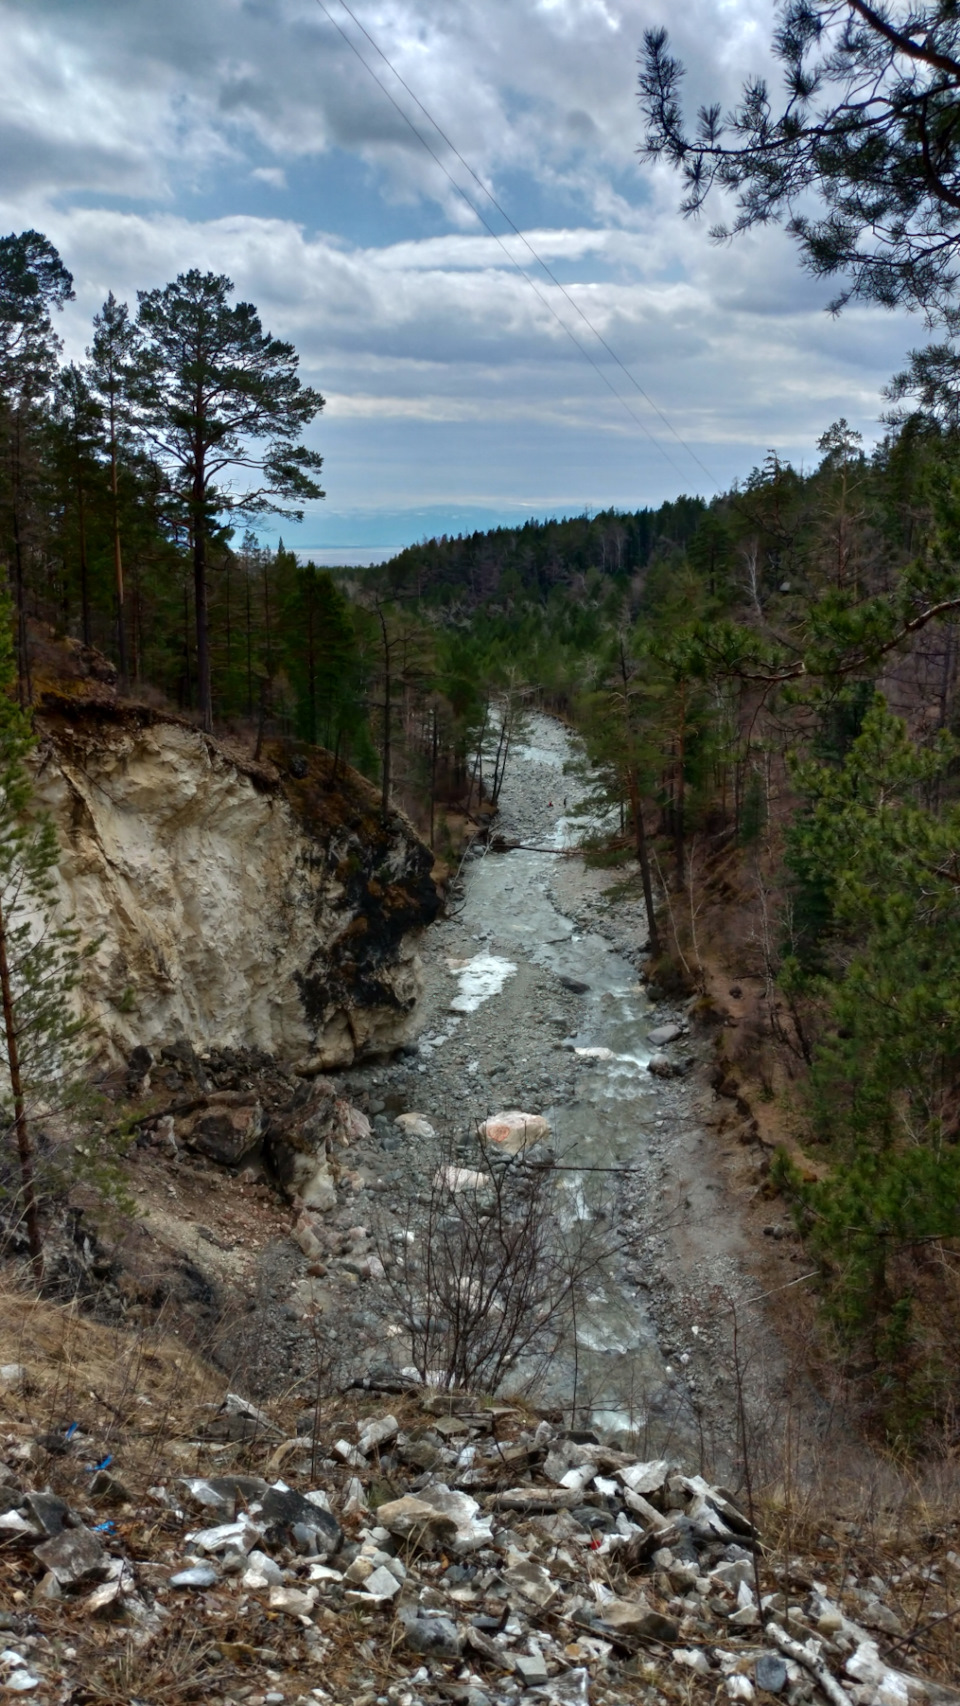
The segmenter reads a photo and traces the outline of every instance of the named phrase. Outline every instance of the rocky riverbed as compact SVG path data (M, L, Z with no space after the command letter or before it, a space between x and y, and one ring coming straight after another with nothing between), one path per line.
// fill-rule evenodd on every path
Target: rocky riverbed
M477 1142L485 1120L518 1109L543 1132L524 1159L536 1172L537 1212L589 1250L571 1292L565 1333L538 1332L509 1373L507 1390L527 1392L610 1440L661 1453L674 1450L735 1481L741 1470L744 1397L757 1445L775 1442L786 1367L761 1307L739 1200L726 1190L714 1133L718 1107L710 1082L712 1035L686 1007L653 998L641 979L647 932L633 872L589 869L580 855L573 739L558 723L539 717L508 767L496 832L511 852L474 848L442 918L421 939L424 991L416 1040L398 1053L354 1067L337 1078L304 1079L257 1051L136 1050L118 1093L130 1098L141 1133L131 1157L131 1182L141 1213L112 1269L105 1255L97 1308L146 1318L161 1296L166 1315L258 1396L364 1378L372 1370L414 1364L430 1248L459 1204L435 1200L438 1177L484 1178L495 1145ZM475 1269L456 1280L463 1298L481 1282Z
M573 737L554 720L538 717L508 766L497 823L498 843L521 844L506 853L478 848L463 871L462 891L424 939L425 987L418 1046L391 1060L345 1073L343 1092L369 1110L373 1125L370 1188L391 1197L435 1165L433 1152L418 1152L396 1119L417 1112L468 1161L482 1120L500 1109L518 1109L548 1118L558 1186L602 1232L607 1259L581 1299L576 1345L556 1359L546 1383L547 1395L570 1406L576 1397L582 1419L611 1431L658 1438L658 1450L673 1434L723 1457L731 1448L730 1311L756 1293L736 1206L726 1195L706 1127L715 1102L707 1079L712 1039L681 1006L652 999L640 978L647 933L638 886L628 872L589 870L575 848L584 828L575 811L582 785L569 768L576 751ZM767 1335L761 1365L751 1376L768 1407L780 1372L776 1343Z

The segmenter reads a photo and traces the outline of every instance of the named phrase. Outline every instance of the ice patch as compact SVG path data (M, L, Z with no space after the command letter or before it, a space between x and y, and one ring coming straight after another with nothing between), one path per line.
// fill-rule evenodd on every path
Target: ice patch
M451 1011L459 1013L469 1013L474 1011L485 1001L501 992L507 980L516 973L517 966L507 959L487 953L480 953L464 963L450 966L457 972L459 991L450 1004Z

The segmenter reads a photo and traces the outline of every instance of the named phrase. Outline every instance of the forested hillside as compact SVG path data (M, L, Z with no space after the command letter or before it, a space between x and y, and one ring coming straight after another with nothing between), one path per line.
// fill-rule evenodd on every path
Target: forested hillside
M951 344L924 351L891 386L889 432L871 457L842 420L823 433L816 471L803 477L772 454L735 489L708 505L669 505L655 515L611 515L417 547L394 561L379 579L490 667L574 720L585 736L595 801L612 813L607 859L636 855L646 875L656 976L706 991L712 975L755 979L760 995L736 1042L741 1064L766 1099L780 1102L787 1142L773 1169L822 1268L828 1317L845 1356L853 1349L885 1430L909 1438L949 1414L958 1392L951 1346L959 1305L954 1242L960 1229L960 1016L955 995L960 967L957 640L960 601L956 355Z
M230 305L230 280L192 272L141 298L137 315L110 297L95 320L86 364L62 364L53 322L72 285L59 255L35 232L0 243L0 540L14 604L19 697L25 707L43 695L50 634L109 655L122 693L153 700L261 750L265 740L323 745L379 782L383 805L403 803L437 851L452 850L452 828L493 808L525 707L537 702L574 722L585 738L593 797L610 830L596 857L637 860L657 978L706 991L712 974L757 978L761 994L738 1042L741 1064L782 1108L786 1144L774 1169L820 1264L833 1328L863 1362L886 1428L910 1436L946 1415L959 1394L950 1343L960 1304L954 1259L960 1224L960 959L958 620L960 611L960 359L952 342L924 349L890 386L887 434L871 456L843 420L823 432L814 471L802 475L774 455L711 503L684 497L653 511L608 512L417 544L381 568L332 574L260 545L248 524L265 511L290 513L318 490L319 459L298 441L323 399L299 386L296 351L265 334L251 305Z

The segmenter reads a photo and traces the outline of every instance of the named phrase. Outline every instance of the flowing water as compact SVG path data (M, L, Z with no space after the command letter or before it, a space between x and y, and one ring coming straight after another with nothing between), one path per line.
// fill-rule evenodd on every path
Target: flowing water
M535 719L532 739L513 754L501 804L500 831L535 844L474 858L466 865L464 903L459 919L467 962L459 969L460 992L450 1005L467 1026L481 1001L503 1001L516 967L526 961L582 986L577 1029L565 1042L580 1064L573 1096L541 1108L551 1123L559 1189L567 1194L570 1214L598 1220L610 1253L604 1267L578 1300L576 1346L552 1365L548 1395L569 1405L575 1383L580 1408L609 1430L641 1430L678 1408L677 1371L669 1366L658 1344L644 1286L630 1270L630 1229L637 1206L649 1209L649 1192L663 1190L664 1131L682 1110L686 1093L680 1081L663 1082L646 1071L652 1055L664 1052L650 1044L649 1030L678 1016L653 1007L635 967L597 930L580 930L554 898L559 861L556 849L574 846L583 835L583 821L557 810L553 798L574 801L576 785L562 770L574 750L572 739L555 721Z

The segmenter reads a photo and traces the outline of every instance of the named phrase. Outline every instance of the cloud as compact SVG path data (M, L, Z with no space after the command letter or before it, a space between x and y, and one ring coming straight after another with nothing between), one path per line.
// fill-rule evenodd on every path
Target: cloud
M631 374L722 480L742 471L770 445L802 456L830 420L844 413L869 435L880 411L879 388L920 330L874 309L849 310L839 327L822 312L830 289L799 272L790 242L775 229L716 250L702 227L679 218L675 175L637 159L636 55L645 28L665 21L688 68L688 102L733 98L746 70L769 70L770 0L504 0L356 0L349 6L569 292L569 300L550 282L336 0L83 0L3 0L1 141L5 162L0 213L7 228L40 225L58 244L76 279L77 300L62 318L68 353L82 357L91 318L110 288L126 299L194 264L228 273L271 329L296 341L306 377L331 399L313 437L328 457L325 484L339 503L392 502L429 485L432 500L505 501L583 502L705 486L703 474L638 392ZM503 238L486 233L416 136L418 129ZM624 375L580 317L578 307L628 367ZM348 43L353 42L399 106L395 108Z
M251 173L251 177L256 181L262 182L275 189L280 190L287 188L287 181L286 174L282 167L256 167Z
M52 159L49 186L104 187L95 151L104 148L125 188L155 196L182 174L204 174L229 155L256 146L283 160L321 156L332 147L355 151L377 168L390 194L449 197L450 191L413 132L370 75L370 69L442 154L446 146L338 0L206 0L203 8L190 0L110 0L5 0L5 68L18 118L42 139L71 139L82 146L70 172ZM354 10L398 72L482 176L521 170L581 193L599 192L611 173L632 169L640 125L635 100L635 56L644 28L663 20L675 27L678 48L691 60L691 97L734 93L733 72L753 42L759 67L765 62L758 22L768 10L752 0L721 8L710 0L694 0L679 13L663 0L550 0L382 0L377 6L358 0Z

